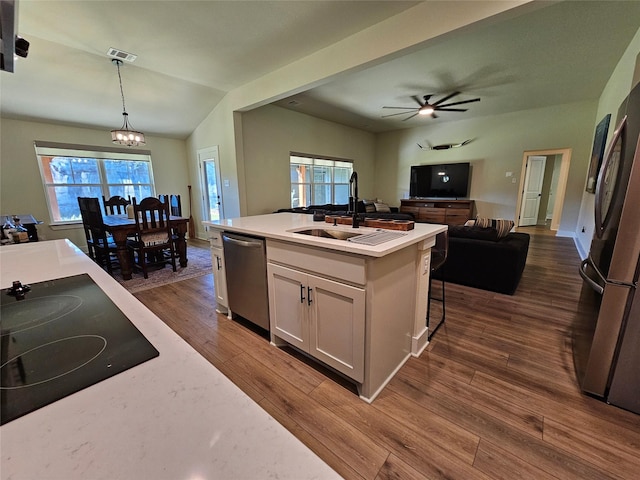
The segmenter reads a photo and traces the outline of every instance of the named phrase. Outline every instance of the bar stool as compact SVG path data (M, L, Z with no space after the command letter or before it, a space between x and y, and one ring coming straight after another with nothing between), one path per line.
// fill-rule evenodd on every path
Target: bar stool
M448 230L436 235L435 245L431 250L431 255L428 298L426 322L429 342L438 329L444 322L446 317L445 302L445 290L444 269L447 257L448 245ZM442 314L440 318L434 326L432 331L432 324L436 323L431 321L431 305L432 301L440 302L442 306ZM432 285L434 273L438 271L442 286L441 297L434 297Z

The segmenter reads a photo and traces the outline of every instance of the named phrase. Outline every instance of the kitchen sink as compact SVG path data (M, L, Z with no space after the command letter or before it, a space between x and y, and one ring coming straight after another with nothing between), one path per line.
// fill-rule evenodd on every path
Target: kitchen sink
M295 233L325 238L329 238L341 240L346 240L352 237L361 235L361 233L358 233L340 230L328 229L315 228L313 229L309 229L292 232Z

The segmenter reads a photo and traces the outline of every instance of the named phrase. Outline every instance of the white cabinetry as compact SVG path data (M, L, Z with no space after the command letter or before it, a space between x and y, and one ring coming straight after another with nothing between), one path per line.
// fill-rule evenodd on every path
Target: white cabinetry
M213 274L217 308L216 311L220 313L231 315L228 309L226 278L224 256L222 242L221 231L213 230L209 232L210 249L211 253Z
M365 288L359 288L298 270L270 263L268 267L271 331L272 335L278 337L358 382L362 382L364 377L365 309Z

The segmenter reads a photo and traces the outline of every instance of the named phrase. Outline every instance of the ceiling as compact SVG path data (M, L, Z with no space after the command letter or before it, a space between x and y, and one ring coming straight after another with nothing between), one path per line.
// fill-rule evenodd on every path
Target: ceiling
M122 109L117 72L106 52L111 47L138 55L136 62L120 67L127 110L133 127L146 133L185 139L227 92L414 6L418 2L398 1L95 1L19 0L17 33L31 42L27 59L17 59L14 73L0 72L0 108L4 117L110 129L121 125ZM570 1L555 3L503 21L436 39L420 50L343 77L276 103L280 106L374 132L559 104L598 98L610 74L640 25L640 2ZM467 113L442 112L437 120L420 116L404 122L403 115L384 119L380 116L393 112L382 106L413 106L412 95L446 94L456 90L463 92L451 101L480 97L482 101L469 104Z

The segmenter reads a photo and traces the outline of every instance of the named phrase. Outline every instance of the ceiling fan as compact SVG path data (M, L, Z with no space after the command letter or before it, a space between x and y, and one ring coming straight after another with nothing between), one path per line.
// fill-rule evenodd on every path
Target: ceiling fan
M467 109L453 108L448 108L455 106L480 101L480 98L473 99L450 103L444 103L453 97L462 93L456 91L432 103L428 102L434 94L424 95L422 100L417 96L411 96L420 107L403 107L385 106L381 108L390 109L401 109L406 111L382 116L382 118L401 115L405 115L409 114L410 115L402 120L403 121L409 120L417 115L429 115L433 118L438 118L435 111L462 112L468 111Z

